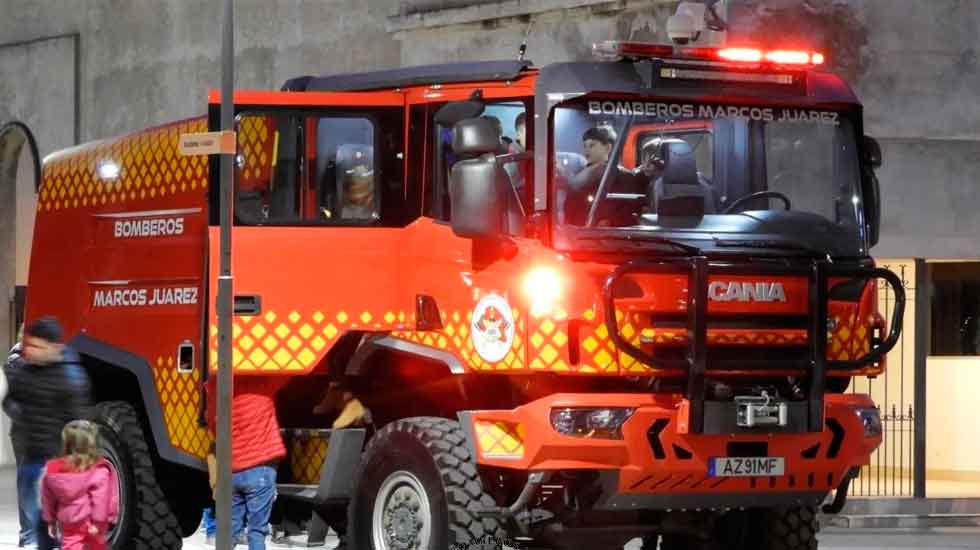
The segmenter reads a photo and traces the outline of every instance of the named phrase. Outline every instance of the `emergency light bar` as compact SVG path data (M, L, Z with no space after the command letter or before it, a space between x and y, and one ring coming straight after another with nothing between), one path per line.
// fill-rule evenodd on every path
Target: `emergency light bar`
M767 51L754 48L731 47L725 48L711 48L701 47L687 48L668 45L638 42L606 41L593 44L593 54L600 59L613 60L620 60L624 58L645 58L682 59L759 64L764 63L776 65L815 66L824 64L825 58L822 53L799 50L773 50Z

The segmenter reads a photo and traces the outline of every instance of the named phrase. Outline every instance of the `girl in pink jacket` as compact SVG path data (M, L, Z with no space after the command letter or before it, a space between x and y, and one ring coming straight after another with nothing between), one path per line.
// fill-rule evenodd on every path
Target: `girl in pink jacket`
M78 420L67 423L62 433L64 456L47 462L41 485L42 517L51 526L51 530L61 532L61 550L106 550L106 534L110 524L114 524L118 518L118 482L115 470L101 455L97 442L97 427L89 421ZM52 532L52 537L57 538L56 533Z

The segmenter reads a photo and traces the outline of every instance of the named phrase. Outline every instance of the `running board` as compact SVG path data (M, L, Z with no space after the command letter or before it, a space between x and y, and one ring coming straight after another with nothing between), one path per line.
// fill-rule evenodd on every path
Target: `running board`
M281 497L294 499L314 504L314 511L308 532L308 544L315 545L324 543L328 532L328 526L319 513L337 505L346 506L353 492L356 470L359 464L366 433L366 429L341 429L337 430L315 430L320 435L328 435L327 454L320 469L319 485L295 484L278 484L277 488ZM303 430L283 430L284 434L297 434Z
M285 436L315 435L319 437L324 437L328 440L327 452L319 471L319 481L318 485L292 484L281 484L277 486L281 495L320 504L348 500L353 489L354 478L360 459L366 433L365 429L320 430L281 430Z
M321 506L332 505L343 505L350 501L348 497L322 499L318 498L319 485L287 484L277 484L278 498L289 498Z
M315 504L321 503L317 497L319 490L319 485L290 484L277 484L278 498L289 498Z

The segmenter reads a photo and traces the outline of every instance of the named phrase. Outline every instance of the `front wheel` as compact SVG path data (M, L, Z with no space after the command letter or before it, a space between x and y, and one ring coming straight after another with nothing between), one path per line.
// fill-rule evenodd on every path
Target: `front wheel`
M465 437L458 423L447 419L430 417L420 417L396 421L386 426L373 437L365 450L355 482L355 488L349 511L350 548L370 550L410 550L481 549L500 548L505 532L499 520L491 518L480 518L476 512L481 508L495 506L495 502L482 489L475 462L465 443Z
M95 421L99 426L101 448L105 457L116 470L119 482L119 520L108 534L108 542L113 550L179 550L182 546L177 519L157 482L148 446L137 413L128 402L102 402L96 406Z
M755 511L760 529L756 532L764 539L758 547L763 550L818 550L817 534L820 529L815 507L790 507Z
M710 530L700 536L689 534L666 534L659 536L648 536L643 539L642 550L814 550L818 550L817 532L820 530L814 507L789 507L788 508L756 509L740 512L731 512L723 516L719 516Z

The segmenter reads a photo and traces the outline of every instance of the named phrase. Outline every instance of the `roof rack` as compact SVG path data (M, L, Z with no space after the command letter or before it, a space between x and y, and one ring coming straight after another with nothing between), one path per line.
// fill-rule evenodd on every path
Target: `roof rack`
M531 61L501 60L493 61L461 62L416 66L360 73L351 73L317 77L305 76L289 79L282 87L282 91L367 91L411 86L483 81L506 81L515 79L532 66Z

